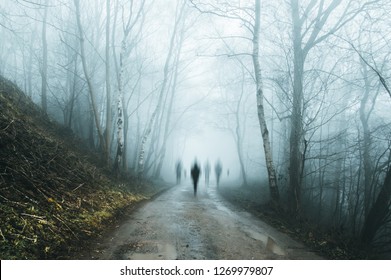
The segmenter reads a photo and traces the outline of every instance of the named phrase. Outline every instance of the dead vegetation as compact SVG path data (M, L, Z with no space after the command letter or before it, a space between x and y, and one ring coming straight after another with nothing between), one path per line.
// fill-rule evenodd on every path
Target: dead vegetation
M53 122L12 83L0 77L0 259L65 259L72 258L74 254L86 241L99 236L121 211L157 193L159 189L150 183L133 180L114 182L103 169L95 164L99 159L93 154L85 149L83 143L74 136L70 130Z
M299 221L292 218L289 213L279 212L275 212L272 207L265 203L264 194L260 189L259 184L253 186L239 187L235 185L223 186L219 188L219 193L226 199L236 206L249 212L265 221L282 232L287 234L296 240L304 244L309 248L326 259L362 259L375 258L375 256L371 256L367 253L359 249L358 243L339 229L331 229L325 230L315 223L310 221L304 220Z

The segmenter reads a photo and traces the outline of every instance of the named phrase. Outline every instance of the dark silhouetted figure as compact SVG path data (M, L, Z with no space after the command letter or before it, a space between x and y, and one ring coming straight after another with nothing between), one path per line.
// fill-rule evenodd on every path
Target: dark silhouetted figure
M218 160L215 165L215 171L216 177L217 187L219 187L220 178L222 171L222 165L220 160Z
M197 162L195 161L191 169L191 176L193 180L194 192L194 196L196 196L197 192L197 187L200 174L200 167L199 167Z
M177 184L180 184L181 180L182 168L182 164L181 160L177 160L175 170L176 168L176 180Z
M209 184L210 171L211 169L209 161L207 161L204 168L205 174L205 183L207 187Z

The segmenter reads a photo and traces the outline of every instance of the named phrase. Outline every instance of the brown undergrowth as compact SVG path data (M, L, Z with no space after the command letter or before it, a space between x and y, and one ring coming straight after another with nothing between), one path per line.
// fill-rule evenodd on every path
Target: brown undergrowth
M99 236L124 210L141 201L149 198L161 190L152 183L130 179L120 181L112 179L102 166L97 166L98 157L84 148L84 144L74 136L70 130L52 121L12 83L0 77L0 259L70 259L86 241Z

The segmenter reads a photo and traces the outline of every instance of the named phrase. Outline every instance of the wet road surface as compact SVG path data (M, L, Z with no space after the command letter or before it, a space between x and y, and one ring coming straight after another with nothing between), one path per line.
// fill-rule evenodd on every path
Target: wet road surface
M113 232L101 246L99 253L95 258L104 259L136 259L141 260L166 259L232 259L236 260L249 259L320 259L320 257L311 252L305 247L246 212L239 211L219 196L215 186L201 186L196 197L193 196L193 187L189 183L175 186L133 212L127 221L126 221Z

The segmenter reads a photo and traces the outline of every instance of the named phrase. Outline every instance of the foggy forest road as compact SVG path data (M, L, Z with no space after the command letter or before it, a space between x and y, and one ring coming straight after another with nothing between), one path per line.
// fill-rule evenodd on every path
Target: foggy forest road
M201 183L197 197L193 197L193 187L187 182L169 189L155 199L147 203L133 212L127 220L113 232L101 246L98 259L136 259L141 260L166 259L250 259L321 259L317 255L311 252L305 247L256 218L245 212L238 211L218 194L215 185L206 187Z

